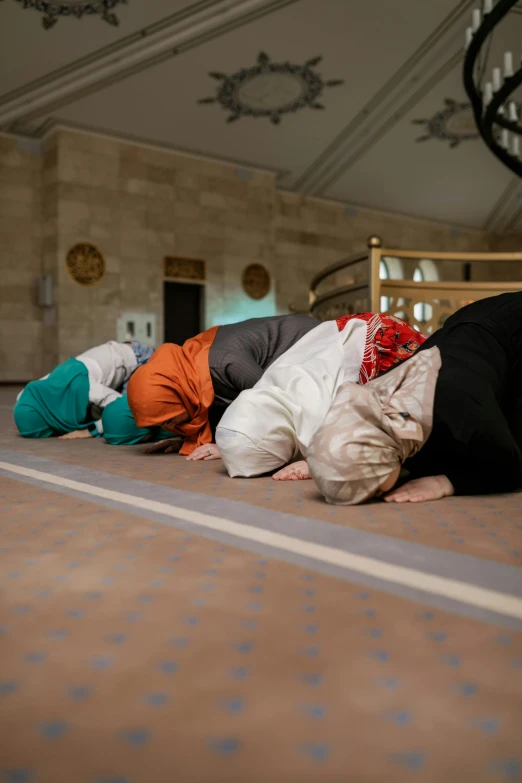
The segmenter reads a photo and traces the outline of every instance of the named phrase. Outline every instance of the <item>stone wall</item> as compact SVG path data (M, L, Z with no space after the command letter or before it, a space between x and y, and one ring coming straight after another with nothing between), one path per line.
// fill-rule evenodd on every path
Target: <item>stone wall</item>
M58 151L56 138L52 137L44 142L42 146L42 176L41 180L42 194L41 266L41 275L50 276L55 282L56 295L59 295L58 280L59 259L58 250L58 179L57 175L58 163ZM56 305L41 309L41 317L42 321L40 346L42 361L43 375L59 363L59 351L58 306Z
M459 231L443 225L310 199L279 191L273 174L205 160L98 135L70 130L59 130L37 147L12 137L0 137L0 214L2 286L0 296L0 381L27 380L50 370L55 364L95 344L115 338L116 317L121 310L156 313L158 324L158 344L163 340L163 259L166 254L206 260L205 327L254 317L307 309L309 280L319 270L343 256L365 248L368 235L379 234L387 246L417 249L488 250L489 237L479 231ZM106 277L96 286L84 288L71 280L64 265L69 247L80 241L91 242L102 250L107 263ZM241 273L249 263L265 264L273 279L272 291L261 301L250 300L241 288ZM35 286L40 275L51 274L55 281L55 307L42 309L36 306Z
M490 263L476 264L473 273L473 281L485 281L496 280L494 281L514 280L522 281L522 262L518 261L503 260L499 260ZM503 253L522 252L522 233L514 233L503 235L489 236L489 250L496 253Z
M490 241L490 249L495 252L522 252L522 232L516 232L500 236L492 237Z
M38 145L19 143L15 139L0 135L0 349L0 379L16 381L39 376L42 368L40 346L41 312L37 305L37 281L40 274L42 218L41 209L41 183L42 161Z
M366 250L369 235L380 235L386 248L425 250L429 257L429 250L483 252L489 249L488 238L483 232L461 230L433 222L393 215L367 209L357 209L315 199L304 198L291 193L278 193L275 246L281 272L278 289L278 301L282 307L294 301L298 307L305 308L308 300L308 283L315 273L343 257ZM361 264L335 276L335 285L343 285L352 279L367 278L367 268ZM462 279L461 266L449 263L441 264L441 271L445 279Z
M261 302L253 302L240 290L240 270L251 262L263 261L273 274L273 218L275 207L274 177L269 174L254 172L238 178L236 168L91 135L63 131L58 133L58 254L62 260L71 246L79 240L91 241L103 251L107 262L107 273L99 285L89 289L82 288L68 278L62 262L59 267L60 358L85 346L95 344L114 336L115 312L123 310L152 312L157 315L159 336L163 333L162 316L163 261L165 254L204 259L206 263L205 320L208 325L276 312L273 293Z

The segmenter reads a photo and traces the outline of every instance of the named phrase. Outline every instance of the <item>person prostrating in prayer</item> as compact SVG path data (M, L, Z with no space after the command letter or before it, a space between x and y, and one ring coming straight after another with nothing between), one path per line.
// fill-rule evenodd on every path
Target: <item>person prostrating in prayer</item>
M412 355L426 339L402 320L385 314L361 313L325 322L304 337L271 365L253 389L242 392L226 411L217 428L216 441L229 475L233 477L257 476L282 468L272 477L277 480L293 480L309 478L306 456L312 437L328 411L337 390L345 382L362 385Z
M522 488L522 291L484 299L466 306L448 318L443 327L428 339L413 358L363 387L347 384L340 388L326 417L314 436L308 455L311 475L329 503L350 505L361 503L381 493L387 502L418 502L434 500L453 495L474 495L511 492ZM402 467L408 472L410 481L396 487Z
M107 444L117 446L159 442L172 438L172 433L165 431L159 427L139 428L136 424L128 403L127 395L125 393L103 408L101 423L103 428L103 437Z
M266 369L302 337L321 323L310 316L297 314L252 319L239 323L212 328L188 340L182 345L167 343L158 348L149 363L134 374L128 386L128 402L138 428L161 427L178 436L178 440L166 440L146 450L151 453L158 451L177 451L191 460L220 458L217 448L213 441L213 428L228 405L245 389L251 388L261 377ZM185 438L179 449L179 434Z
M14 411L15 422L21 436L28 438L45 438L56 436L65 439L79 439L102 436L103 432L101 417L104 408L120 397L133 372L148 361L153 352L153 348L135 340L130 342L120 343L113 341L97 346L57 366L50 374L39 380L30 382L18 396Z

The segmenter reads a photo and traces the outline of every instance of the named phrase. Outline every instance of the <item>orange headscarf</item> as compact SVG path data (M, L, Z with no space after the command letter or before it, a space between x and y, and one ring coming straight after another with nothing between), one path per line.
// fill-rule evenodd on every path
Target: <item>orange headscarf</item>
M140 367L132 376L129 382L127 393L129 405L138 427L146 427L157 426L186 411L191 419L187 422L178 426L179 431L185 435L185 441L179 453L189 455L197 446L212 442L212 435L208 419L208 410L214 399L214 391L211 378L208 359L209 351L219 327L214 327L188 340L181 346L169 343L163 345L155 351L148 363Z

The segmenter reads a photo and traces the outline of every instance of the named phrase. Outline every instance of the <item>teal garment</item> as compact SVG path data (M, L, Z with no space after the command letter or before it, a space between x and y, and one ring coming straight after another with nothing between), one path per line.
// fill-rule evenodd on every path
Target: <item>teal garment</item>
M168 438L172 438L173 434L164 430L159 427L139 428L136 424L125 394L105 407L102 414L103 436L110 445L134 445L144 441L149 435L149 442L155 442Z
M89 415L89 384L88 371L85 365L76 359L72 358L54 369L48 378L31 382L25 387L14 409L15 423L22 437L31 438L46 438L88 428L95 434L96 427Z

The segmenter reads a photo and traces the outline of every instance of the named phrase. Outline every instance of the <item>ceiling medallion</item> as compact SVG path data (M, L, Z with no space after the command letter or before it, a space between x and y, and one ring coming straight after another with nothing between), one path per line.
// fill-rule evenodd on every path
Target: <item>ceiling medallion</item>
M66 258L66 268L68 273L73 280L80 285L85 286L92 286L99 282L104 276L106 267L104 258L100 250L90 243L77 243L69 251Z
M438 112L428 119L414 119L411 124L424 125L426 134L416 139L417 143L433 139L450 142L449 147L454 148L464 141L473 140L479 137L470 103L459 103L452 99L446 98L444 102L446 107Z
M325 88L342 85L344 80L323 80L322 76L313 68L323 60L322 56L314 57L300 66L289 62L273 63L267 54L261 52L254 67L242 69L230 75L219 72L210 72L208 75L220 82L216 96L198 100L200 104L221 104L222 108L230 112L226 122L231 123L243 117L268 117L273 124L280 124L282 115L293 113L305 108L320 110L326 108L319 100Z
M118 17L112 11L118 4L127 4L127 0L92 0L92 2L86 2L83 0L56 0L52 3L45 0L14 0L22 5L23 9L34 9L44 14L42 21L43 27L47 30L53 27L57 22L59 17L64 17L68 16L80 19L85 15L100 15L104 21L114 26L119 24Z

